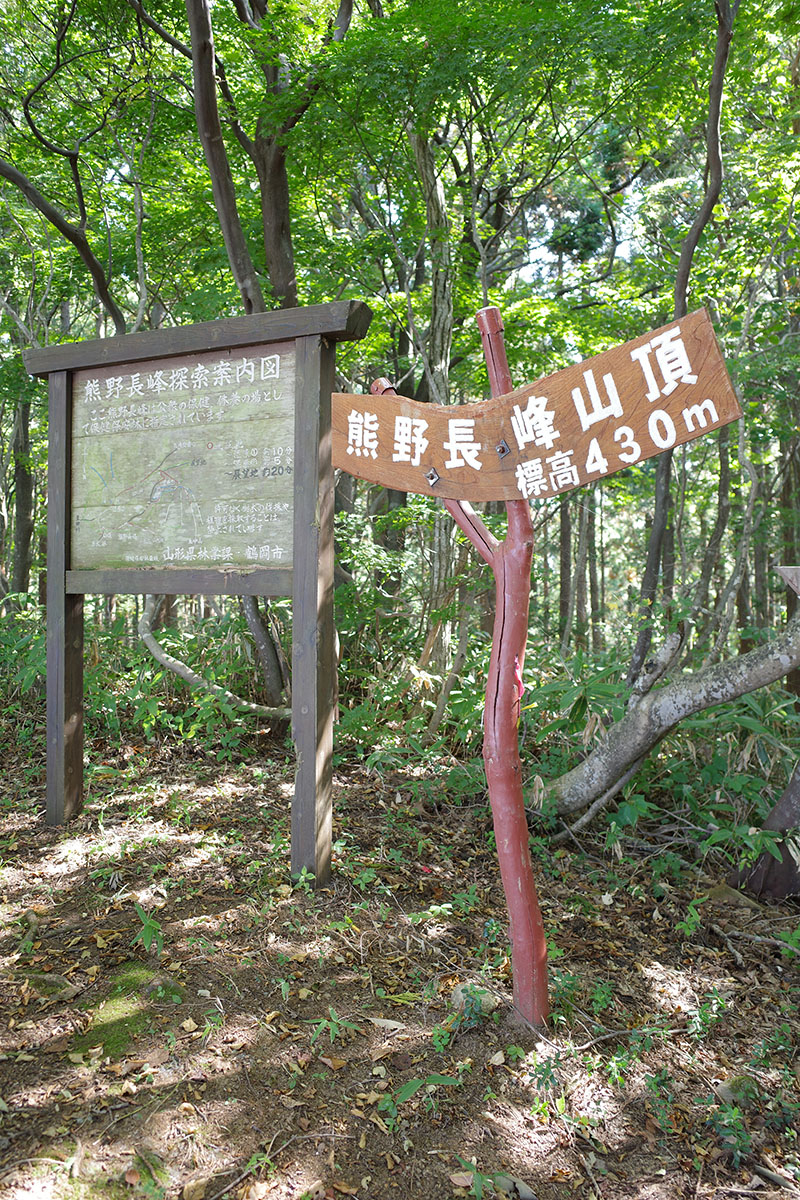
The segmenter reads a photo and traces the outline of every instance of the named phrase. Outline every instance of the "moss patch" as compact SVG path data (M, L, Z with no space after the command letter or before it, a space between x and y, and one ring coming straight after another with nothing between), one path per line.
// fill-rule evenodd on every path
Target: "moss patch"
M144 995L156 973L153 968L141 962L132 961L121 965L110 978L109 994L92 1013L90 1027L83 1033L74 1037L73 1044L76 1052L84 1052L93 1047L102 1046L105 1057L120 1058L127 1052L132 1041L145 1031L149 1022L148 1005Z

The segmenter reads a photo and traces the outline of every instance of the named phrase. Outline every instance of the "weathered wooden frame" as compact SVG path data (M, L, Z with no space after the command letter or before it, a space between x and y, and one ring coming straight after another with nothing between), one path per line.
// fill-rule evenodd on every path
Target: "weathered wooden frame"
M49 377L48 535L47 539L47 823L61 825L80 812L83 801L83 595L149 593L291 596L293 601L292 688L292 733L298 760L292 809L292 873L310 872L320 884L330 872L332 759L335 674L333 610L333 539L334 483L331 456L331 394L334 386L335 342L363 338L372 316L369 308L361 302L346 301L112 338L60 345L25 352L25 366L31 375ZM293 565L245 572L192 567L72 570L70 566L72 422L72 376L80 370L202 352L293 341L295 346L295 444Z

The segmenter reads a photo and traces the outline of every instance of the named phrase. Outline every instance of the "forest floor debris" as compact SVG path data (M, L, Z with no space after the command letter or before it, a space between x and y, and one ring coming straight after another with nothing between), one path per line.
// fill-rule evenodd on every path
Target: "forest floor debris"
M800 1197L800 970L790 934L800 923L797 905L755 905L658 843L610 854L591 841L535 855L550 952L553 1020L546 1032L528 1028L513 1012L504 905L485 796L455 803L420 776L384 775L345 765L335 771L335 868L327 889L288 880L292 763L277 744L240 766L214 764L199 748L128 747L93 771L85 813L65 829L47 829L41 814L42 783L14 773L0 828L0 1196L5 1199L287 1200L482 1197L620 1200Z

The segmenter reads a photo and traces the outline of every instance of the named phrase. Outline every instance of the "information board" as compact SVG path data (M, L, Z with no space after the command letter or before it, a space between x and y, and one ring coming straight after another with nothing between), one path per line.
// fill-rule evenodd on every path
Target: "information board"
M336 664L333 618L334 478L331 461L330 412L337 342L363 338L372 317L368 306L356 301L339 301L307 308L282 310L182 327L32 349L23 354L28 373L48 377L47 630L47 821L56 825L79 813L83 800L83 598L86 593L135 594L145 593L286 596L292 600L292 736L296 750L295 790L292 805L292 873L308 872L321 884L330 872L333 728Z
M75 372L73 381L71 569L198 566L241 569L292 565L295 390L295 344L285 343L138 362Z

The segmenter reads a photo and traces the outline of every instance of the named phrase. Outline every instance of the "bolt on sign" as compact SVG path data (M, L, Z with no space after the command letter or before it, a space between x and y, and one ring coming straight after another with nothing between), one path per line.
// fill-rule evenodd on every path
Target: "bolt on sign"
M140 593L292 596L292 728L298 762L292 813L292 871L308 870L321 883L330 869L332 738L335 685L333 613L333 478L330 453L330 402L335 370L335 342L363 338L372 316L366 304L340 302L28 351L23 356L28 373L49 378L47 635L47 820L59 824L81 810L83 786L83 595Z
M707 312L703 310L493 400L460 406L434 406L394 395L333 394L333 465L362 478L396 490L474 501L550 498L623 469L721 427L742 415Z

